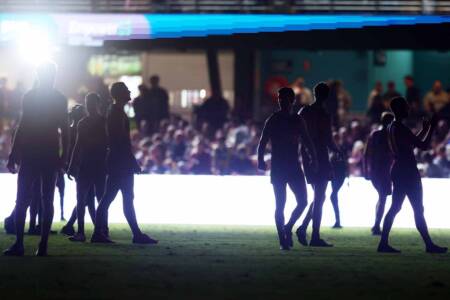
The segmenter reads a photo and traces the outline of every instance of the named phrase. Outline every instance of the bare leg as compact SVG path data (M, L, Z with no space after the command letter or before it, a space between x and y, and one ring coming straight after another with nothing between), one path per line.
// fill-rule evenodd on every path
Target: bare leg
M275 213L275 222L279 239L279 243L281 247L285 247L285 236L284 227L285 223L284 212L286 200L286 184L284 183L274 183L273 186L275 197L276 204Z
M121 184L121 190L123 198L123 206L124 214L134 236L138 236L142 233L138 225L135 212L134 203L134 175L123 176Z
M334 179L332 182L332 192L330 196L330 199L333 207L335 218L335 223L334 228L341 228L340 214L339 205L339 200L338 195L341 188L345 180L345 177L341 177Z
M392 199L392 204L384 219L382 231L381 238L378 248L378 252L399 252L399 251L389 246L389 235L395 218L397 214L401 209L403 202L405 198L406 194L403 188L398 186L399 185L394 184Z
M54 205L53 207L54 194L57 176L57 172L53 169L49 169L42 172L42 190L43 194L42 199L42 216L41 235L41 239L38 250L36 255L41 256L47 255L48 239L53 219L54 213Z
M372 229L372 233L375 235L377 235L381 233L381 230L380 225L384 214L386 201L387 197L386 195L381 193L382 192L378 192L379 198L376 206L376 210L375 223Z
M421 184L415 188L409 189L407 193L409 199L414 212L414 215L416 227L420 234L427 248L429 248L434 245L430 236L427 225L424 215L423 198L423 193Z
M109 175L106 182L106 186L105 193L102 198L97 209L95 219L95 225L94 236L98 235L102 235L104 231L107 226L107 213L110 205L117 195L119 190L120 186L121 175Z
M24 228L25 224L26 212L31 200L32 191L33 183L37 176L35 170L31 167L27 165L23 165L19 171L17 185L17 195L14 218L16 235L16 240L14 244L8 249L4 251L4 255L11 256L19 256L23 255L24 251L24 245L23 241L24 237Z
M94 187L91 187L86 197L85 203L88 209L89 214L93 223L94 225L95 223L95 216L96 212L95 205L95 198ZM99 201L100 203L101 197L101 196L97 198Z
M305 180L304 182L304 178L302 181L289 182L289 186L294 194L296 199L297 205L293 211L289 220L285 227L286 233L287 234L291 232L293 227L303 212L307 205L307 190Z
M314 200L312 216L313 218L313 223L312 236L311 240L316 241L320 240L320 230L322 215L322 211L323 205L325 198L325 193L328 182L329 181L320 181L315 184L314 189Z
M61 213L60 217L61 221L64 221L64 205L65 187L65 183L64 174L61 172L59 172L58 176L57 185L60 198L60 205Z
M36 180L34 184L33 185L33 193L29 209L30 213L29 229L28 233L31 234L37 234L37 227L36 229L38 215L38 213L40 218L39 209L41 205L42 191L42 189L41 180Z
M77 182L77 218L78 226L77 233L84 236L85 233L84 228L84 222L86 206L86 201L89 194L89 192L91 188L91 183L89 179L79 178Z

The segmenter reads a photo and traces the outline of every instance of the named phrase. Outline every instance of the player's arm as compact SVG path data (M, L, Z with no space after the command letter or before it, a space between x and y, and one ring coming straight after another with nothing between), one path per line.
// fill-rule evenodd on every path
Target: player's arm
M332 134L332 129L331 120L329 116L327 115L324 120L324 133L328 149L335 153L339 155L341 155L341 153L339 149L335 143Z
M373 135L370 135L368 138L365 148L364 152L363 169L363 174L366 179L370 179L370 174L372 162L373 140Z
M85 133L83 129L82 122L79 122L77 128L77 132L74 147L72 151L69 165L67 173L70 180L72 175L73 176L75 172L75 170L79 164L80 159L80 155L83 143L83 138L85 134Z
M408 130L409 135L411 140L415 147L419 148L421 150L427 150L429 147L431 140L437 121L436 117L435 116L430 120L425 120L423 121L422 130L416 135L415 135L410 131Z
M59 125L59 127L61 131L61 139L62 153L61 158L62 168L66 167L66 165L70 157L69 140L69 122L68 107L68 103L67 98L64 97L62 106L61 107Z
M315 148L309 135L307 129L306 124L303 118L300 115L299 120L299 130L302 143L303 146L305 146L306 153L308 154L312 166L316 166L318 164L317 159Z
M261 137L259 142L257 150L258 160L258 168L261 170L266 170L266 165L264 160L264 156L267 145L270 139L271 118L269 118L266 122L264 127L262 131Z

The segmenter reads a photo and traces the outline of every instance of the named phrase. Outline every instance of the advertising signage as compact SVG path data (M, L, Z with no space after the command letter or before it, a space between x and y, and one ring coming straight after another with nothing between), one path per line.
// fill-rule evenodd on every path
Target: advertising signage
M105 40L125 40L193 37L204 37L212 35L226 35L252 33L340 29L379 26L450 23L450 16L434 16L420 15L416 16L398 15L275 15L265 15L209 14L80 14L22 14L0 13L0 42L10 42L31 33L35 36L44 35L59 44L66 45L101 46Z

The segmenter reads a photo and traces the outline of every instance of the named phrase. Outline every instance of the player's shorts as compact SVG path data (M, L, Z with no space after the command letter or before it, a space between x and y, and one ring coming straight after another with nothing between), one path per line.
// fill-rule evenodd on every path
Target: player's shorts
M371 180L372 184L379 194L384 195L391 195L392 193L392 184L391 175L388 173L384 174L378 173L380 174L372 174L371 176Z
M394 189L402 189L405 193L409 191L416 190L422 190L422 186L420 173L416 166L402 166L398 163L394 163L391 170L391 176L393 184Z
M302 169L301 169L299 165L298 168L294 168L289 170L276 170L276 169L271 171L271 183L274 184L286 184L292 182L301 181L305 181L305 176Z

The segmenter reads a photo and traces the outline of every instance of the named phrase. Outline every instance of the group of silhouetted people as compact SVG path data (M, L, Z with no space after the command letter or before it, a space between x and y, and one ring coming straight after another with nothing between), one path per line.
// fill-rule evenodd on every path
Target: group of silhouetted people
M36 256L47 256L48 239L54 214L53 203L55 188L63 170L67 172L69 179L76 178L77 203L68 222L61 230L73 242L86 242L84 220L86 207L95 226L90 242L95 243L113 243L109 236L108 211L110 205L120 191L123 197L124 214L133 234L132 242L136 244L155 244L159 242L144 233L139 228L134 207L134 174L139 174L141 169L133 154L130 136L130 122L123 109L130 100L130 91L122 81L111 85L110 94L113 101L105 117L100 112L101 99L97 93L89 93L85 98L85 106L77 105L68 114L66 97L54 88L56 64L46 63L37 68L37 84L23 97L22 112L19 124L14 135L12 148L7 167L13 173L18 172L16 205L10 219L16 235L16 242L3 253L8 256L24 256L24 229L27 210L30 206L30 226L36 234L39 230L41 237ZM294 246L293 237L294 226L306 209L306 214L301 224L295 232L298 242L304 246L329 247L334 246L322 239L320 233L322 214L328 183L332 186L331 200L335 215L334 228L341 228L338 194L348 174L345 153L337 144L332 132L332 118L325 107L331 88L322 82L314 87L314 100L294 112L296 96L291 88L283 87L278 92L279 110L271 115L265 123L258 148L258 168L265 171L267 167L264 157L267 146L271 142L271 158L270 175L276 200L275 221L281 250L288 250ZM378 252L400 252L388 244L389 234L395 217L407 195L413 208L416 225L425 243L427 253L444 253L448 248L436 246L430 238L424 216L421 179L413 149L427 149L436 123L436 117L423 121L423 129L415 136L402 122L408 117L409 105L403 97L394 97L390 102L391 113L384 113L381 117L382 128L370 134L365 153L365 175L372 183L379 195L372 234L381 236ZM287 185L295 195L297 204L286 223L284 216ZM313 187L314 199L307 210L307 183ZM384 214L386 199L392 193L392 205L381 223ZM312 221L312 235L308 242L307 229ZM39 229L36 228L36 217L39 213ZM74 226L76 221L78 226L75 233ZM99 207L95 209L96 198Z
M293 227L307 206L307 196L306 181L313 187L314 197L302 223L295 232L300 245L318 247L333 247L320 237L320 229L323 203L328 182L332 182L331 198L336 218L335 228L341 228L338 201L338 192L345 179L346 169L344 153L336 144L332 134L332 121L329 114L325 109L330 90L329 86L323 82L316 85L314 89L314 101L301 108L297 114L292 109L295 102L295 94L291 88L283 87L278 92L279 110L267 119L262 133L258 150L258 167L263 170L267 169L264 155L267 144L271 142L271 180L276 200L275 221L281 250L289 250L293 245L292 233ZM423 121L423 128L416 136L403 123L408 116L409 103L403 97L394 97L390 102L391 113L385 113L381 116L382 128L372 133L367 144L365 164L366 178L370 179L379 196L376 211L375 223L372 229L372 235L381 235L378 252L400 253L388 243L390 231L395 217L400 210L406 195L413 207L416 226L425 243L427 253L446 253L448 248L438 246L432 242L424 216L421 179L413 151L416 147L423 150L429 147L431 136L436 125L436 117ZM297 204L288 222L285 222L284 213L287 185L295 195ZM385 216L382 228L381 223L384 213L386 199L392 192L392 205ZM312 233L310 241L307 240L307 228L312 219ZM303 165L302 170L300 159Z
M124 111L124 105L130 101L130 92L124 83L118 81L112 85L110 91L113 102L105 118L99 114L100 98L96 93L91 93L86 96L86 115L84 116L80 107L71 110L73 122L69 125L67 98L54 88L57 68L54 63L45 63L37 68L37 85L23 96L21 120L15 133L11 152L8 163L8 167L12 173L18 168L17 195L14 215L16 242L3 253L8 256L24 256L24 245L23 241L26 212L34 198L40 208L40 223L41 239L36 252L36 256L46 256L49 235L53 218L53 198L58 175L63 170L75 178L77 186L77 201L76 214L71 217L78 220L78 230L69 239L75 242L82 242L86 240L84 229L84 212L87 205L90 209L90 213L96 227L90 241L94 243L113 243L109 236L107 214L109 206L120 190L123 196L124 213L133 233L133 243L142 244L157 244L156 240L141 232L137 223L133 201L133 176L140 171L131 149L129 120ZM95 196L100 203L95 212Z

